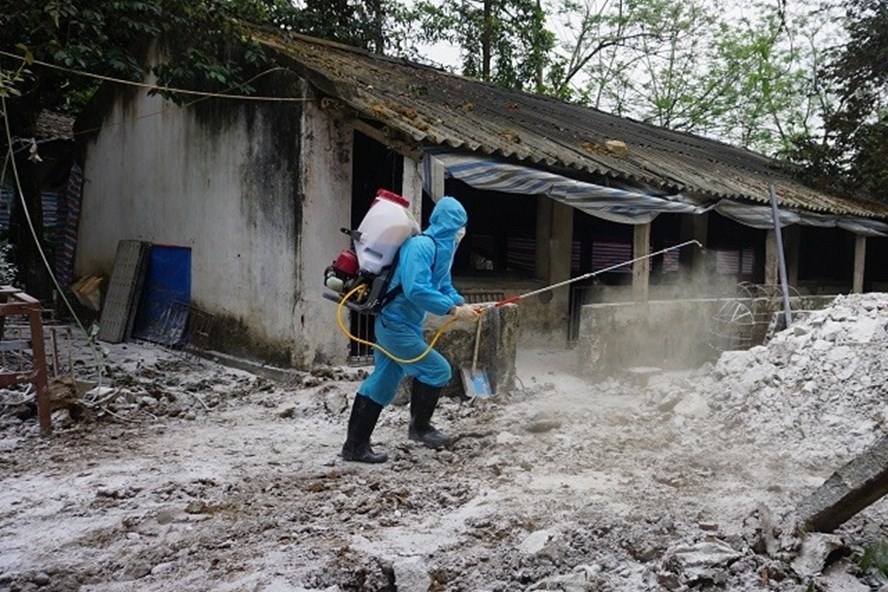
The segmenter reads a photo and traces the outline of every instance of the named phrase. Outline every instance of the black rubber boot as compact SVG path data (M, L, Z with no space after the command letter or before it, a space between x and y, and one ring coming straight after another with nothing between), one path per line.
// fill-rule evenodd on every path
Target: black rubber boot
M342 460L376 464L386 462L388 458L385 453L375 453L370 444L370 437L375 427L383 407L369 398L359 393L355 396L348 425L347 438L342 448L341 454Z
M411 418L408 433L408 439L421 442L426 446L437 450L450 446L453 441L451 437L432 427L430 422L440 396L441 388L428 385L414 379L412 384L411 393L410 410Z

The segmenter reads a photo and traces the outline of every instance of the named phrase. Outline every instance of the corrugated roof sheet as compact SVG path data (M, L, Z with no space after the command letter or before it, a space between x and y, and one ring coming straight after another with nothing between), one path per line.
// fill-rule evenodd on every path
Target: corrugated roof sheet
M714 140L661 128L552 98L505 89L409 61L385 57L335 43L294 34L262 30L255 33L263 43L291 61L290 66L319 89L354 109L362 118L379 122L409 138L418 146L438 145L490 154L549 169L604 176L622 182L713 198L733 198L768 204L768 185L774 182L782 207L844 215L888 218L888 205L867 200L837 195L803 183L781 167L779 161Z

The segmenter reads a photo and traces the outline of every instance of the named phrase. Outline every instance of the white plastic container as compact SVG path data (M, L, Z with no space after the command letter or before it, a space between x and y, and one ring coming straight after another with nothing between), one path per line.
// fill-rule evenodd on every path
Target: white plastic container
M409 200L389 191L379 189L376 198L358 228L358 233L354 246L360 269L376 275L392 263L399 248L408 237L419 233L419 225L411 213Z

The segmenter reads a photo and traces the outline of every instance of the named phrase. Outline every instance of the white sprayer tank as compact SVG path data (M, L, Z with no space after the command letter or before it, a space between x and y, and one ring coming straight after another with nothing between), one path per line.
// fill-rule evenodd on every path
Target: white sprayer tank
M354 246L360 268L375 275L391 264L401 244L412 235L419 233L419 226L410 211L410 202L401 196L380 188L374 201L358 228L358 234Z

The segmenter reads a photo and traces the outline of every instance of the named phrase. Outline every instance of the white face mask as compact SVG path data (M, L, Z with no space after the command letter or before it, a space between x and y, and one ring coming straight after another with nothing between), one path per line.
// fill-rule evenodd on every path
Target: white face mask
M466 233L466 231L465 227L462 227L456 231L455 244L456 242L457 246L464 237Z

